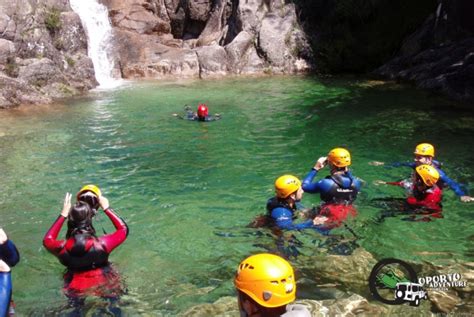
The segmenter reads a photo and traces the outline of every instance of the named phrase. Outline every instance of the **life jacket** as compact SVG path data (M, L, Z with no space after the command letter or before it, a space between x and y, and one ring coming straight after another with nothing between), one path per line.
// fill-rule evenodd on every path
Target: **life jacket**
M78 271L88 270L105 266L108 264L108 253L98 239L86 233L81 234L77 234L67 240L65 245L58 257L61 263L66 266L69 270Z
M267 210L266 217L267 221L266 225L269 226L274 226L275 222L272 216L271 215L273 210L277 208L284 208L289 210L293 212L295 211L295 208L290 207L288 203L286 201L278 199L277 197L271 197L267 202L266 208ZM293 220L297 217L293 214Z
M325 178L330 179L334 182L331 187L327 192L321 193L321 199L326 203L350 204L357 198L358 190L354 184L352 177L345 176L338 174L334 175L330 175ZM344 182L342 178L349 178L351 181L350 186L347 188L343 187Z

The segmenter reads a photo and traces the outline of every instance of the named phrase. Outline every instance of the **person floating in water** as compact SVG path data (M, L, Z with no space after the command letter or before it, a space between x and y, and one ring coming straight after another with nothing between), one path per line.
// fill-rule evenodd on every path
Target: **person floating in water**
M0 228L0 316L8 316L12 311L11 303L12 289L11 271L11 267L15 266L20 260L19 253L16 247L11 240L9 240L4 230Z
M440 175L437 169L430 165L423 164L416 167L415 172L411 180L407 180L396 182L386 182L386 184L403 187L409 191L409 195L406 200L407 208L410 213L428 215L437 218L442 218L442 207L441 203L442 199L442 189L436 184L439 181ZM427 217L422 219L427 220Z
M128 228L126 224L110 207L108 199L102 195L100 189L93 185L86 185L77 194L78 201L71 208L71 194L67 193L64 200L63 208L60 215L53 224L44 237L43 244L48 251L57 256L59 260L67 269L64 278L64 287L65 293L69 300L70 305L77 308L82 306L87 295L95 295L115 301L122 292L118 274L109 263L108 258L111 252L117 247L124 242L128 235ZM116 228L114 233L98 237L92 223L92 219L100 206ZM57 240L58 235L66 219L68 229L66 235L66 240Z
M270 227L276 227L280 229L293 230L297 230L311 228L319 230L319 225L327 219L320 217L299 223L295 223L294 221L298 207L302 208L299 204L303 196L303 190L301 186L301 181L296 177L292 175L284 175L275 180L275 189L276 195L268 200L266 207L267 211L266 218Z
M305 192L312 193L320 193L321 203L317 211L318 216L323 216L327 218L325 225L328 229L340 226L349 216L354 217L357 215L357 211L352 205L357 196L361 186L360 180L353 176L348 167L351 165L351 155L345 148L334 148L329 153L327 157L320 157L303 181L302 187ZM315 182L313 182L319 171L327 165L330 167L330 175Z
M442 164L438 161L434 159L435 155L435 150L433 145L428 143L421 143L416 146L414 153L414 162L398 162L387 165L390 167L396 167L405 166L414 169L418 166L424 164L432 166L436 168L439 174L439 178L438 185L441 189L448 187L452 189L462 202L474 202L474 197L469 196L462 188L462 186L447 176L445 172L441 168ZM386 164L383 162L376 161L368 163L377 166Z
M276 316L293 317L310 317L311 313L303 304L290 304L296 299L296 281L293 269L288 261L276 255L265 253L261 253L249 257L243 260L238 267L235 277L234 282L237 292L240 315L246 317L255 316L278 317Z
M182 116L176 113L173 114L173 116L183 119L193 121L197 121L206 122L215 121L221 119L221 115L219 114L209 115L208 111L208 107L204 104L199 104L197 110L197 112L194 112L190 107L186 105L184 109L185 110L185 114L186 115Z

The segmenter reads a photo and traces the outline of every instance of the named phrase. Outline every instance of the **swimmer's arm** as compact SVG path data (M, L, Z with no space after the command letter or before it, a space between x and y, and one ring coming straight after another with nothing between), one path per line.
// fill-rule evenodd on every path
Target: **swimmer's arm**
M118 246L125 241L128 235L129 230L127 225L124 220L114 213L114 211L110 208L106 208L104 211L105 213L112 222L114 226L117 230L114 233L105 235L98 239L102 242L105 247L107 252L109 253Z
M313 183L313 179L317 176L318 171L314 169L312 169L306 176L303 181L302 185L302 189L306 192L313 193L317 193L321 191L321 186L320 182Z
M440 175L440 180L452 189L458 197L466 196L466 193L462 190L461 185L450 178L449 178L443 170L439 169L437 169Z
M0 245L0 260L2 260L6 263L11 267L16 265L19 262L20 258L19 253L16 247L11 240L6 241Z
M64 240L57 240L57 238L66 218L65 217L60 215L53 224L46 234L43 239L43 244L46 249L52 253L57 255L63 247L65 242Z
M284 208L276 208L272 211L271 215L274 220L275 220L275 224L281 229L292 230L298 230L308 228L312 226L312 220L297 224L294 224L292 218L292 213L288 210Z

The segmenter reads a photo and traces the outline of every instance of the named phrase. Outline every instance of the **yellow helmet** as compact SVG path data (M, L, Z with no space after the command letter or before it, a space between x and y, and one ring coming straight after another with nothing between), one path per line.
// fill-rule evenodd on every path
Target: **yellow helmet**
M430 187L437 183L437 180L438 182L440 176L439 173L435 167L428 165L424 164L417 167L416 166L416 171L417 173L426 185Z
M435 155L435 151L433 145L432 145L428 143L421 143L416 146L414 153L416 155L427 156L434 157Z
M86 192L91 192L97 196L98 197L102 196L101 195L101 192L99 188L95 185L90 184L82 187L77 194L76 197L78 200L81 195L82 194Z
M236 288L246 294L261 306L270 308L283 306L295 300L296 286L293 269L289 263L284 259L275 255L266 253L262 253L248 257L240 263L234 281Z
M286 198L291 194L297 191L301 186L301 181L296 177L292 175L284 175L280 177L275 181L275 188L277 197L282 198Z
M351 157L350 152L343 148L334 148L329 152L328 157L328 162L337 167L345 167L351 165Z

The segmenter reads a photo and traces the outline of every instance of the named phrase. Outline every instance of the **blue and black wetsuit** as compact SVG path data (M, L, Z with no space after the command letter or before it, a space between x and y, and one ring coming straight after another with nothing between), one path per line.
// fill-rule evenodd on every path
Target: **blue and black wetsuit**
M447 176L445 172L441 168L441 162L434 160L432 162L432 166L436 168L440 176L437 185L442 189L446 187L450 188L454 191L456 195L460 197L468 195L462 188L461 184L456 182ZM395 162L387 166L391 167L396 167L405 166L410 168L415 169L417 166L415 162Z
M293 223L293 220L297 217L293 214L296 210L296 207L292 208L283 200L278 199L277 196L269 199L266 206L268 214L270 221L270 226L275 226L281 229L294 230L298 230L313 227L313 222L310 220L297 224Z
M313 180L316 176L318 172L313 168L306 176L302 183L302 187L305 192L312 193L320 193L321 200L326 204L328 203L337 204L351 204L357 197L361 185L359 180L348 171L341 174L334 174L313 183Z
M10 271L8 272L0 272L0 316L7 316L11 299L12 290L11 273ZM7 265L11 267L16 265L19 261L20 257L18 251L15 246L11 240L7 240L5 243L0 245L0 260L4 261Z
M271 227L276 227L280 229L291 230L299 230L311 228L316 230L321 233L325 234L327 229L314 225L312 220L308 220L301 223L293 223L296 218L294 214L298 207L293 207L289 206L287 202L276 197L273 197L268 200L266 208L267 208L267 214Z

